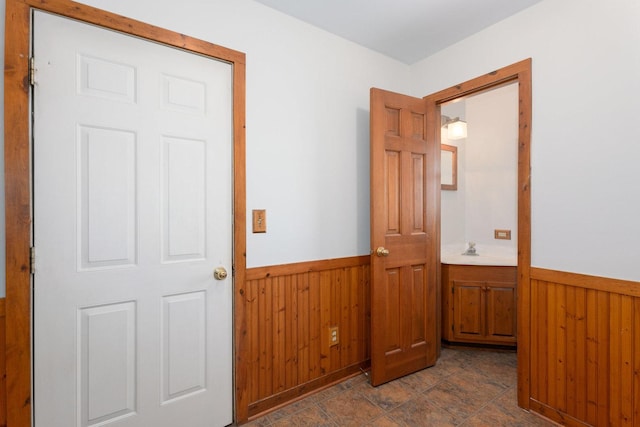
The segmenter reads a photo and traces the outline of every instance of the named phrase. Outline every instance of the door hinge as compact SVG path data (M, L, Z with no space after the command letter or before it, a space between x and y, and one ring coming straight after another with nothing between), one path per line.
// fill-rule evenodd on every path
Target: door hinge
M29 81L31 86L35 86L35 73L36 72L35 65L35 58L30 56L29 61Z
M452 287L451 289L452 295L454 292L455 287Z
M36 253L35 248L35 247L30 247L30 272L32 275L35 274Z

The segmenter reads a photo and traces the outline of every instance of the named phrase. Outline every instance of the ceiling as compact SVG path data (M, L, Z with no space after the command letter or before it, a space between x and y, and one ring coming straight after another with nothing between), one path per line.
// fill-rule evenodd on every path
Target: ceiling
M361 45L408 64L412 64L433 54L542 0L255 0L258 2Z

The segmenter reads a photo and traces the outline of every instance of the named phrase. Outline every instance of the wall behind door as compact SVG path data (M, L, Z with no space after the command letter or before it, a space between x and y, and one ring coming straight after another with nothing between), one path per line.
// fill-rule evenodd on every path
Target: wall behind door
M443 89L526 58L532 57L532 95L531 178L532 266L620 279L640 281L640 270L637 266L640 229L640 189L636 172L640 149L636 136L640 133L640 96L640 81L634 77L640 74L639 43L640 2L617 0L605 3L592 0L545 0L412 66L413 94L421 95Z
M247 214L253 209L267 209L268 230L266 234L253 234L247 229L247 266L253 267L369 254L369 127L368 123L369 87L376 86L402 92L407 90L408 66L308 25L251 0L173 1L84 0L84 3L244 52L247 56L247 131ZM4 0L2 4L0 23L4 27ZM4 285L0 285L0 296L4 296Z
M533 60L532 211L532 257L534 266L630 280L640 280L637 262L640 208L640 189L637 184L635 159L640 158L640 146L631 135L639 134L640 97L629 95L640 93L640 63L638 59L640 3L627 0L607 2L572 0L545 0L410 67L324 32L250 0L171 1L84 0L89 4L247 52L247 209L267 208L268 234L248 234L247 253L249 267L367 254L369 243L368 130L369 87L374 86L423 96L531 56ZM4 0L0 24L4 26Z

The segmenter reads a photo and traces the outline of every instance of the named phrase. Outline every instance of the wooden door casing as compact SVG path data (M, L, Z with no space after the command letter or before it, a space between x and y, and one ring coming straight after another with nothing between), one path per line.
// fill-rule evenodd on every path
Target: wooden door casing
M237 284L243 283L246 268L245 253L246 244L245 137L245 91L246 61L243 53L92 7L67 0L52 0L45 2L34 0L6 0L5 51L5 165L7 265L6 314L7 328L6 347L7 424L13 427L26 427L32 425L31 386L31 287L30 260L31 228L30 115L29 62L31 10L36 9L53 13L182 49L208 57L220 59L233 64L233 126L234 144L233 148L234 216L234 277ZM247 396L243 392L244 388L245 344L241 339L235 339L236 375L236 420L246 420L248 408ZM240 310L235 312L235 335L241 337L245 314ZM240 293L241 285L234 290Z
M437 206L435 165L438 160L434 144L427 141L427 107L423 100L377 89L371 89L371 190L372 296L372 385L378 385L434 364L436 359L436 316L437 250L436 216ZM378 256L375 250L381 246L389 251L387 256Z
M428 107L437 109L441 104L457 99L479 93L491 88L517 81L519 102L518 107L518 219L517 307L518 365L518 405L526 409L530 408L530 397L531 371L530 367L531 351L530 340L531 336L530 307L531 302L530 287L531 252L531 161L532 91L532 60L529 58L495 70L470 80L455 85L425 97ZM439 113L434 120L440 119Z

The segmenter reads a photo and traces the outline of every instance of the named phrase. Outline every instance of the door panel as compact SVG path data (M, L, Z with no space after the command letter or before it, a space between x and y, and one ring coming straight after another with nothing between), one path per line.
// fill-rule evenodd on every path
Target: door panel
M472 339L484 336L485 315L484 308L485 304L484 297L484 282L454 282L455 313L454 324L454 337Z
M35 426L220 426L232 423L232 279L214 281L212 271L220 265L231 271L232 225L232 132L231 65L41 12L34 13L34 55L37 72L34 90L34 241L37 257L34 279L34 396Z
M487 292L487 334L489 338L502 339L511 339L515 340L517 334L516 323L516 289L511 285L506 285L489 281Z
M436 200L437 178L435 170L437 154L433 143L427 141L427 105L425 101L377 89L371 89L371 227L372 261L372 384L377 385L434 364L436 356L436 301L437 261Z

